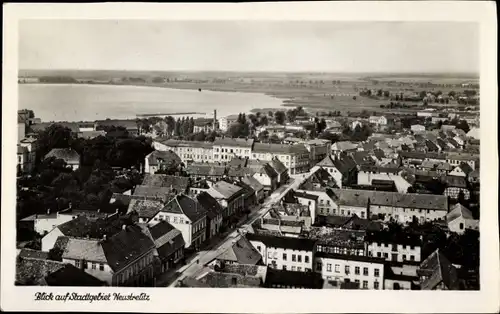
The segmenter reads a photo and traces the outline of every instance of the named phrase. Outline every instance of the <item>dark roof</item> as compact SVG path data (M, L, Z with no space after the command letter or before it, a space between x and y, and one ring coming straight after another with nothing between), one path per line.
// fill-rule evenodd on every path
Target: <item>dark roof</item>
M128 212L132 211L136 211L141 218L145 218L150 219L156 216L159 211L164 207L164 203L162 201L156 200L134 199L132 199L128 207Z
M334 189L327 189L326 194L333 200L339 204L343 204L351 206L366 207L368 203L372 205L387 206L410 208L448 211L448 198L443 195L438 195L408 194L393 192L361 190Z
M106 286L106 283L102 281L80 269L70 264L66 264L65 266L50 274L45 277L45 281L48 286L70 286L74 287L89 286Z
M333 247L339 247L351 249L364 249L365 246L364 239L366 231L362 230L335 229L327 227L311 227L309 231L309 238L316 240L318 245L321 245Z
M383 173L388 173L395 174L399 173L400 170L399 167L381 167L377 166L361 165L360 167L360 171L366 172Z
M96 120L95 122L97 126L108 126L123 127L129 130L131 129L134 130L138 129L137 123L135 119L126 120L114 119L108 119L104 120Z
M375 161L370 156L369 152L365 151L359 151L352 153L352 157L356 164L359 165L367 165L367 166L376 164L375 163Z
M101 245L109 265L115 272L119 271L138 258L154 248L155 248L155 243L146 235L142 232L140 227L136 226L127 226L125 229L110 237L103 241L102 241Z
M239 288L260 287L262 284L262 279L258 277L244 276L239 274L216 272L210 272L198 280L202 283L215 288Z
M179 191L186 191L188 187L189 183L189 177L177 176L161 174L152 174L146 173L143 180L142 185L146 186L165 187L170 187Z
M199 204L206 210L208 219L212 219L214 218L218 215L222 213L224 209L223 208L216 199L212 197L209 193L205 192L202 192L196 196L196 198Z
M174 187L173 191L170 187L161 187L151 186L137 185L134 190L133 197L143 197L149 199L165 200L167 201L173 197L178 191L176 191Z
M228 166L233 167L246 167L248 160L247 158L243 158L239 156L232 158L231 160L228 164Z
M281 270L276 269L269 267L266 275L265 286L270 287L277 285L283 286L300 287L312 289L322 289L323 285L323 279L319 273L313 272L305 272Z
M46 252L30 249L24 248L22 249L21 249L18 255L19 257L26 258L42 259L43 260L48 259L48 252Z
M241 237L229 248L225 251L216 257L217 259L227 261L238 263L238 264L255 265L261 263L262 257L260 254L245 237Z
M347 260L372 263L384 264L385 260L384 258L380 258L367 256L363 256L352 254L340 254L324 252L317 252L314 257L326 258L342 260Z
M247 176L251 176L255 174L255 170L251 168L239 168L231 167L227 169L227 175L228 177L232 177L241 178Z
M48 275L64 267L65 265L64 263L50 260L46 260L30 258L26 258L18 257L16 260L16 284L27 285L39 285L40 281L44 279Z
M223 138L216 138L213 144L215 146L231 146L247 148L251 148L254 143L253 139L233 138L229 138L225 137Z
M165 221L161 221L153 226L148 228L150 234L155 244L160 259L167 259L176 251L180 248L184 247L185 243L181 232L169 223Z
M376 157L380 159L385 158L385 154L383 150L379 149L375 149L374 151L373 149L373 152Z
M214 164L212 163L210 164L193 164L187 165L185 169L186 173L187 173L193 176L222 176L224 175L226 171L226 167L218 164Z
M54 157L57 159L61 159L65 161L67 163L79 163L80 161L80 156L77 152L72 149L68 148L53 148L49 153L45 155L45 159L49 158Z
M181 158L174 152L170 150L168 151L154 151L147 156L146 158L148 159L149 165L167 164L169 166L175 167L181 164L182 162Z
M385 263L384 268L384 279L389 279L401 281L414 282L419 280L420 279L416 276L412 276L400 274L395 274L391 267L389 263Z
M314 240L302 238L279 237L256 234L246 233L246 238L251 241L259 241L264 243L267 247L283 248L295 250L312 251L314 248L316 241Z
M306 193L307 192L294 191L294 196L300 198L304 198L317 201L319 198L319 196L317 195Z
M270 164L277 173L281 175L281 174L285 173L288 169L284 166L282 162L276 158L273 158L269 164Z
M446 186L447 187L454 187L467 189L467 181L464 177L456 176L444 176L442 177L442 181Z
M257 192L260 191L264 188L262 184L256 179L250 176L246 176L241 179L241 181L244 183L250 186L253 190Z
M375 231L382 230L384 226L380 223L375 221L360 218L355 214L347 220L342 226L342 228L354 230L360 230Z
M131 195L127 195L119 193L113 193L111 198L109 199L115 199L115 203L117 201L119 201L125 205L127 206L129 205L132 198L132 196Z
M422 262L420 267L416 273L421 277L425 276L427 278L421 280L421 290L433 290L442 282L448 290L458 290L459 286L459 282L456 268L451 263L439 249L437 249Z
M308 154L309 152L306 147L302 144L288 145L284 144L262 143L254 143L253 152L260 153L284 154Z
M472 168L468 163L462 162L459 166L466 175L468 175L475 169L472 169Z
M176 213L182 213L186 215L193 223L197 221L206 215L206 211L198 202L187 196L183 194L177 194L161 211Z
M369 243L386 243L407 245L416 246L422 246L422 242L419 235L412 234L408 233L398 233L398 234L383 230L385 231L372 231L367 233L365 237L365 241Z

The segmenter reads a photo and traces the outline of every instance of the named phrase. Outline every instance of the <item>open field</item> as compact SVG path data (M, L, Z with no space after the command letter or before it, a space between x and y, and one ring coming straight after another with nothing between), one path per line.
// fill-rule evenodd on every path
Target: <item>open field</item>
M324 110L359 111L363 110L376 111L385 110L379 106L387 104L388 100L378 100L358 96L358 89L368 88L388 90L392 92L418 92L425 89L417 85L422 83L447 84L478 83L478 78L469 74L396 74L330 73L308 73L222 72L186 72L164 71L118 71L94 70L90 71L68 70L19 70L19 76L30 77L53 76L66 76L81 80L95 80L95 84L105 84L122 85L135 85L181 89L252 93L260 93L281 99L285 107L302 106L311 110ZM465 88L452 86L427 87L427 91L440 91L447 93L452 90L460 91ZM123 77L141 78L145 82L120 82ZM163 78L166 82L158 83L153 83L153 78ZM406 84L400 87L394 82Z

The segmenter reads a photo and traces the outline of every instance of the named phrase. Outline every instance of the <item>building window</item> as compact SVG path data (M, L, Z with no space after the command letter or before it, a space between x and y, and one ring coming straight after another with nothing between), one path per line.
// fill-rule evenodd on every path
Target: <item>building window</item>
M350 269L349 265L346 265L345 268L345 273L348 274L350 273Z
M294 254L292 254L292 261L295 262L296 260L296 255Z
M361 283L360 282L360 281L356 279L355 282L357 284Z
M369 268L365 267L363 269L363 274L364 276L368 276L368 269Z
M321 262L317 262L316 265L316 270L318 271L322 271L322 263Z
M379 289L379 282L374 282L374 287L375 289Z
M377 257L381 258L379 257L381 257L381 252L377 252Z
M386 258L388 258L388 253L384 253L384 258L388 259Z
M358 275L360 274L360 267L356 266L355 269L355 274Z
M286 261L287 259L287 254L285 253L283 253L283 260Z
M257 250L260 252L261 251L261 247L259 246L257 246Z
M99 264L99 269L100 271L104 271L104 264L102 263Z
M403 256L403 261L406 261L407 257L404 253Z
M335 272L338 272L336 273L340 272L340 266L341 265L337 264L335 266Z
M83 269L87 269L88 268L88 264L87 261L83 261Z
M410 261L414 261L415 259L414 255L410 255Z
M268 254L268 258L271 259L272 257L272 252L269 251Z
M287 266L285 265L283 265L282 268L283 270L287 270Z
M81 267L80 262L81 261L77 260L75 262L75 267L80 268Z
M374 271L374 275L375 277L379 277L379 269L375 269Z
M292 271L296 271L296 267L294 266L292 266L291 269Z
M363 288L366 289L368 288L368 281L363 281Z
M309 263L309 256L306 255L305 258L305 263Z
M96 264L95 262L92 262L92 267L91 265L92 269L94 269L95 270L97 265Z
M465 224L461 223L459 225L460 230L463 230L464 229L464 225Z
M331 272L331 265L329 262L327 265L327 271L330 272Z
M302 256L301 255L297 255L297 262L302 262Z

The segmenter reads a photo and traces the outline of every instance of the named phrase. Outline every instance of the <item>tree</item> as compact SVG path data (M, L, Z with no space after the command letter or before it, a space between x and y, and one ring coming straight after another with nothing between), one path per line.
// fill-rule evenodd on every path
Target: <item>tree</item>
M271 117L272 118L274 114L274 112L273 111L269 111L268 113L269 117Z
M389 98L390 96L390 92L388 91L384 91L384 96L385 98Z
M164 118L167 125L167 131L169 135L173 134L173 133L175 129L175 120L172 116L168 116Z
M269 122L267 116L264 115L260 117L260 121L259 124L263 126L265 126L269 124Z
M275 113L275 117L276 123L283 125L285 124L285 113L282 111L278 111Z
M228 131L228 135L233 138L246 137L250 135L250 129L248 124L247 123L241 124L243 123L235 123L231 125Z
M180 136L181 134L182 125L182 121L178 118L175 124L175 128L174 132L175 136Z
M193 140L196 141L205 141L207 135L206 135L204 131L201 131L201 132L194 134Z
M468 121L462 120L461 120L457 123L456 124L456 128L459 129L463 130L466 134L467 133L470 131L470 128L467 122Z
M193 117L191 117L188 124L188 134L190 134L194 133L194 121Z

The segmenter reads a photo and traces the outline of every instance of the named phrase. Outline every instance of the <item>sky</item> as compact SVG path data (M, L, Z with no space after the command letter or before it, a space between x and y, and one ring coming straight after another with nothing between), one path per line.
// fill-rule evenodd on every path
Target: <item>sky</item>
M19 69L61 69L191 71L248 71L319 72L402 72L479 73L479 29L477 24L460 22L371 22L227 21L81 20L22 20L19 25Z

